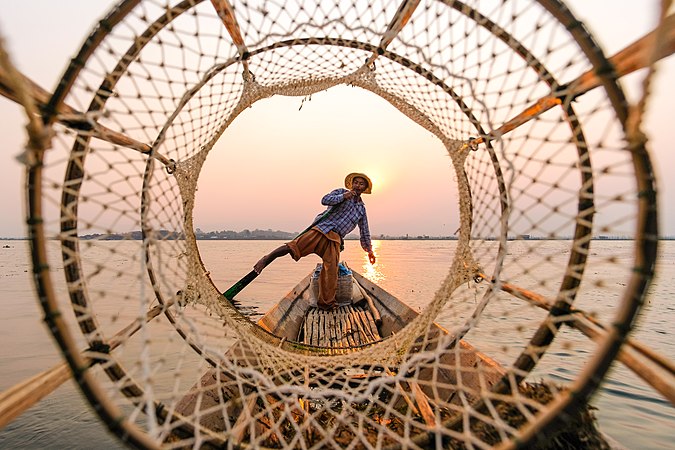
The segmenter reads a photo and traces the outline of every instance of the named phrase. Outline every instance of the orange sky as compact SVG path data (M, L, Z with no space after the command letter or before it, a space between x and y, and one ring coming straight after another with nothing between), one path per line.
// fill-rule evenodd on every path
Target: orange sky
M322 195L334 188L341 187L345 174L352 171L363 171L371 176L375 184L373 195L365 197L373 234L450 235L457 229L457 202L450 160L438 140L377 96L367 91L343 86L313 95L311 101L302 102L301 98L276 97L258 102L238 117L213 150L200 176L194 224L204 230L272 228L291 232L302 230L322 208L319 202ZM111 6L113 2L27 0L3 3L0 19L0 31L17 67L48 90L53 89L69 59L78 49L94 22ZM675 166L675 154L672 150L675 134L672 124L674 88L666 82L675 78L675 57L661 65L646 123L659 178L661 234L675 235L675 208L666 208L675 199L675 178L667 176L666 169ZM610 2L574 0L567 3L584 20L608 54L612 54L648 30L655 19L648 11L655 11L659 1L635 2L625 0ZM22 110L9 101L0 97L1 141L4 161L0 166L0 187L4 193L0 237L24 236L23 211L22 167L14 160L24 142ZM623 81L629 97L633 101L641 77L640 73ZM259 176L252 184L249 174L253 167ZM321 155L321 164L316 163L316 155ZM262 123L266 133L258 132Z
M324 208L320 203L320 198L334 188L342 187L345 174L352 172L362 172L371 177L374 187L372 195L364 195L374 234L450 234L457 229L457 198L451 176L453 171L449 157L439 141L376 95L358 88L339 87L312 96L312 100L304 102L300 111L301 98L276 97L258 102L240 116L222 137L210 154L200 176L195 211L195 225L205 230L222 229L226 216L228 229L238 230L256 227L300 231ZM261 123L265 123L265 133L255 133Z

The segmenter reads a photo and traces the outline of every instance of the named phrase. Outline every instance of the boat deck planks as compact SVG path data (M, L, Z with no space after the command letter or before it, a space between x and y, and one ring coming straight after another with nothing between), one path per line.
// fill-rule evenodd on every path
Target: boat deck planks
M323 311L317 308L309 308L298 340L306 344L322 347L343 348L356 347L377 341L381 339L372 313L363 306L357 306L352 304L340 307L332 311Z

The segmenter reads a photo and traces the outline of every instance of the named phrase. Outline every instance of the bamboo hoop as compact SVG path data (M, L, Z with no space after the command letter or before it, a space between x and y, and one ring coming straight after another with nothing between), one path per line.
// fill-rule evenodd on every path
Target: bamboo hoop
M241 62L245 80L253 90L257 88L249 75L249 57L281 48L304 44L357 48L371 53L356 74L363 75L373 70L375 62L383 59L414 71L452 98L479 135L460 148L476 150L482 142L497 173L502 225L497 260L503 261L510 209L508 187L500 170L502 162L494 147L507 134L554 108L559 108L575 139L581 182L573 244L557 297L549 299L501 280L499 263L492 277L479 272L480 278L493 280L493 288L534 304L549 312L513 366L491 393L507 393L533 369L563 323L571 326L598 342L598 351L574 383L571 394L561 395L539 419L522 430L523 443L552 427L556 419L589 400L614 359L620 360L672 402L675 398L673 365L665 358L626 338L632 318L636 315L653 274L656 251L656 193L651 165L643 136L638 136L640 117L635 115L636 126L628 123L629 111L616 79L641 67L652 67L655 60L675 53L675 16L664 17L661 27L607 60L592 38L559 0L539 0L540 4L560 23L568 29L594 68L563 86L533 54L504 29L462 2L452 2L450 6L502 41L550 87L551 92L509 120L488 132L463 100L447 83L425 68L397 54L389 48L419 7L419 1L402 1L378 44L324 37L278 42L249 51L232 5L226 0L210 1L238 51L238 56L214 68L185 94L151 146L99 124L97 118L122 75L148 42L172 21L201 2L187 0L170 9L142 33L103 82L85 113L75 110L65 102L87 60L94 54L111 29L123 21L142 1L126 0L119 4L90 35L52 96L23 75L13 72L3 53L0 68L0 94L24 105L29 119L30 150L27 154L27 201L31 218L28 224L39 298L48 323L80 387L114 433L141 447L156 447L157 443L125 419L118 406L111 402L88 371L92 361L85 353L74 351L74 339L61 315L46 262L46 235L42 220L43 155L48 146L44 132L57 122L83 138L75 142L66 175L61 225L64 253L79 255L77 215L71 217L68 208L77 209L88 143L92 137L147 155L141 211L143 233L152 231L145 219L151 197L146 197L156 159L171 173L177 164L157 151L170 124L180 111L215 74ZM630 152L639 190L636 235L636 270L624 292L613 328L606 328L572 306L585 267L594 210L592 170L588 147L571 100L597 87L602 87L623 127L632 135ZM29 402L36 402L66 379L65 365L59 365L1 394L0 418L11 420ZM157 287L160 275L150 259L152 239L144 239L147 273L160 306L151 310L154 318L163 312L184 340L215 367L214 363L176 322L168 309L171 304ZM287 343L248 324L249 333L292 353L323 352L323 348ZM428 427L439 426L427 398L417 382L408 384ZM74 285L85 279L77 256L65 266L68 282ZM237 112L214 133L204 148L209 150L238 113L265 95L261 95L247 103L242 101ZM374 321L364 315L359 315L363 332L372 340L378 340L376 308ZM98 325L94 316L80 320L81 331L96 344ZM75 312L90 306L85 287L70 292ZM330 329L323 338L349 346L348 330ZM145 397L140 386L130 382L123 389L133 399ZM113 381L127 377L120 365L105 369ZM235 424L235 437L243 439L247 430L243 418ZM142 324L131 324L122 331L125 338L139 330ZM461 214L471 232L473 207ZM177 415L162 413L159 420L172 422L183 420ZM480 412L485 405L481 400L471 403L471 408ZM459 332L447 346L451 350L463 335ZM438 129L420 119L420 123L441 137ZM368 89L368 83L355 77L352 82ZM393 103L393 98L370 87L372 91ZM256 409L255 400L250 397L247 412ZM465 245L472 238L466 231L461 234ZM453 428L459 422L450 420L442 425ZM176 432L195 433L189 426ZM371 307L373 301L359 285ZM514 440L503 444L503 448L513 447ZM648 49L655 49L649 57L644 56ZM613 65L615 71L600 70ZM486 306L492 291L483 299ZM113 336L112 347L120 343Z

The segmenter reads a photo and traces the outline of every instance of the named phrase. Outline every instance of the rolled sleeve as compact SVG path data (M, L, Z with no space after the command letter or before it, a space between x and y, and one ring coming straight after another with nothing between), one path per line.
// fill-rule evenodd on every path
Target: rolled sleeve
M344 200L344 193L347 192L345 189L336 189L325 195L321 200L321 204L325 206L332 206L336 205L340 203Z
M368 222L366 213L361 218L358 223L360 236L360 242L363 249L368 252L372 251L372 246L371 239Z

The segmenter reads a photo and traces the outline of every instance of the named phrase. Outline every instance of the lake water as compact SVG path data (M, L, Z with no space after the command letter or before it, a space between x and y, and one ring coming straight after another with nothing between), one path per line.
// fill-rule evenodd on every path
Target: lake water
M0 241L0 390L4 390L62 361L60 353L42 321L42 313L35 298L27 243L23 241ZM622 445L632 449L675 449L675 408L628 369L616 363L599 393L593 399L601 430ZM107 432L73 382L69 381L0 431L0 448L71 449L122 448L121 443ZM343 257L350 265L417 310L421 310L433 295L447 272L455 245L454 241L375 241L378 264L375 270L365 262L366 258L356 242L348 241ZM656 278L650 288L648 299L633 337L670 359L675 360L675 241L661 241ZM205 265L220 289L224 290L249 270L259 257L280 243L271 241L199 241L200 252ZM312 270L318 259L311 256L296 263L287 257L277 261L237 297L260 314L264 312ZM588 347L580 344L571 348L551 348L537 369L535 376L565 383L573 380L578 369L588 357ZM466 339L491 355L505 346L516 347L521 343L500 340L497 332L491 335L471 334ZM632 242L594 242L594 248L630 257ZM516 318L493 312L488 327L507 329ZM556 254L565 243L553 242L540 247L538 251ZM54 262L54 271L59 272L58 262ZM612 275L599 274L611 281ZM566 330L563 337L576 332ZM112 242L105 245L126 245ZM591 299L601 303L603 298Z

